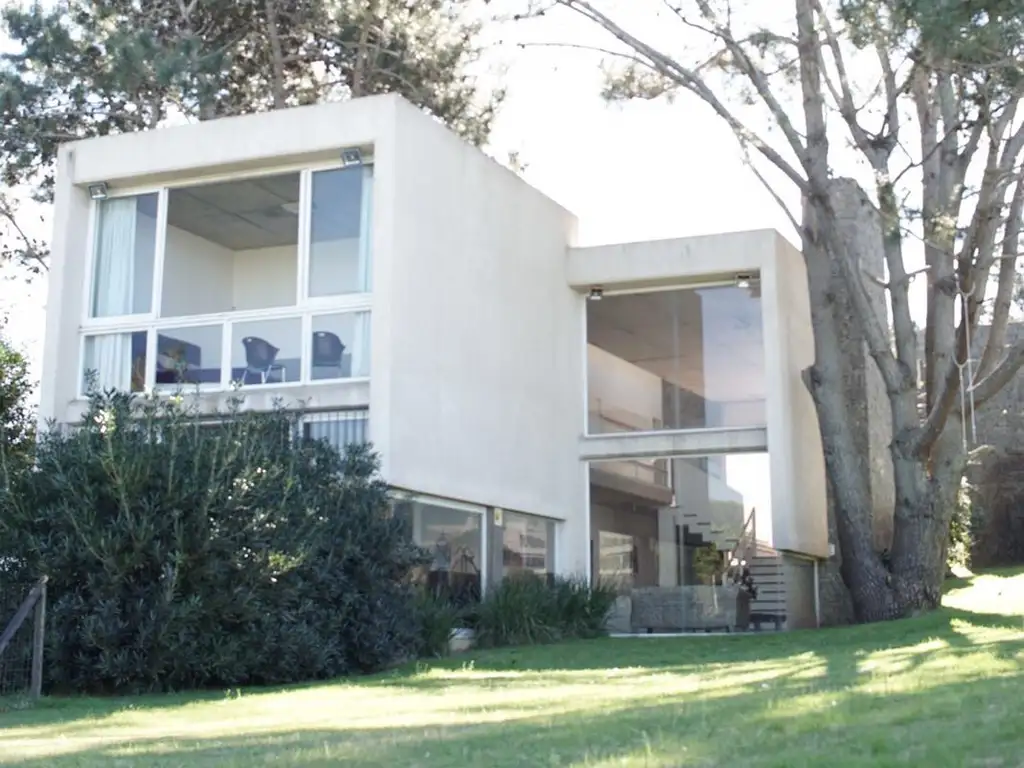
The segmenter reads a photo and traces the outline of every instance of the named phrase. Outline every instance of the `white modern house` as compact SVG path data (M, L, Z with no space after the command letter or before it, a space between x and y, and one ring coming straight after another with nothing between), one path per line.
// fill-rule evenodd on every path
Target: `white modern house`
M432 569L483 588L518 570L615 579L627 590L665 590L720 583L729 567L748 562L760 591L752 609L795 627L816 624L817 562L828 554L824 468L814 408L799 375L813 358L805 273L800 253L773 231L577 248L574 216L399 97L379 96L68 144L60 152L40 411L43 419L74 424L84 412L87 384L160 394L188 387L213 412L240 386L248 408L268 409L278 398L303 409L307 433L339 444L369 439L381 457L382 471L421 544L437 554Z

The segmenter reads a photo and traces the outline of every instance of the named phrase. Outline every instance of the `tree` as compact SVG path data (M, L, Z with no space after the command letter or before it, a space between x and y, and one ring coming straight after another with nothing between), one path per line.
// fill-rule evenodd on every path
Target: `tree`
M29 377L27 360L20 352L13 348L6 339L0 336L0 463L9 464L22 461L31 454L35 433L34 416L29 400L33 387Z
M389 92L398 92L479 146L485 142L503 92L481 92L469 70L481 53L476 39L480 24L467 18L470 0L371 0L237 0L155 0L141 4L132 0L62 0L46 7L7 2L0 12L0 31L11 38L19 50L0 57L0 182L46 203L52 200L54 160L60 142L158 127L171 119L199 120ZM0 200L0 258L19 260L41 268L47 258L46 246L26 236L11 196Z
M1006 333L1020 243L1024 187L1020 157L1024 141L1022 57L1024 6L1019 0L935 2L911 0L795 0L786 20L764 26L726 0L663 0L657 3L660 41L670 21L690 40L707 44L699 51L655 45L629 31L630 24L599 0L552 0L529 13L574 12L609 33L608 55L613 62L606 95L612 98L654 98L687 92L711 108L738 137L753 170L784 209L799 235L808 274L816 359L804 377L816 404L832 496L842 573L858 619L865 621L897 618L939 604L954 504L970 452L962 439L962 424L1013 377L1024 360L1024 345L1006 347ZM895 494L891 550L879 553L873 543L871 494L865 455L856 449L856 407L843 396L844 361L837 329L846 300L884 384L893 436L889 452ZM922 356L911 311L910 287L918 276L926 281L927 313ZM851 232L839 215L864 200L876 225ZM868 182L836 177L842 141ZM884 253L886 280L864 274L858 257L871 251ZM979 348L975 331L985 306L992 312L988 343ZM924 268L912 270L908 249L916 236L923 244ZM883 289L888 312L878 313L872 292ZM794 192L803 201L799 213L785 205ZM769 129L753 128L762 119Z

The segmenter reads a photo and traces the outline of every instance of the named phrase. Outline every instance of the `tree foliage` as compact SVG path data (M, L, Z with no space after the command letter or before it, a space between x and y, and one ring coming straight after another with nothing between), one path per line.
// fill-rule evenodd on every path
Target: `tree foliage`
M139 401L114 393L94 396L82 428L48 432L39 438L34 469L7 473L0 496L0 576L23 581L45 573L49 578L47 677L51 691L112 692L278 683L374 671L414 653L420 647L417 606L408 575L424 556L412 543L406 523L390 514L386 485L378 478L375 455L361 447L342 456L325 442L298 438L293 414L234 412L220 424L206 423L181 405Z
M55 151L61 142L157 127L170 120L203 119L397 91L477 145L484 143L503 94L481 92L471 71L481 52L476 42L479 24L468 17L471 0L296 0L154 0L142 4L133 0L61 0L48 5L7 2L0 11L0 33L11 37L16 51L0 56L0 182L47 202L52 199ZM47 256L46 246L23 235L12 196L0 200L0 254L42 266Z
M32 382L29 376L28 363L23 354L17 350L4 338L0 335L0 463L19 465L31 455L35 431L34 414L29 399L33 390Z
M607 95L617 98L655 98L688 93L705 103L738 138L754 172L783 207L800 238L808 275L816 361L804 375L817 409L834 508L842 575L860 620L893 618L938 604L956 498L972 446L964 444L964 424L1014 376L1024 361L1024 344L1007 346L1006 335L1020 249L1024 186L1021 157L1024 146L1024 2L1013 0L800 0L766 23L767 6L731 0L668 0L630 5L631 15L603 0L553 0L534 4L533 13L573 12L608 32L611 67ZM872 469L857 442L859 411L844 395L847 366L839 328L851 312L884 387L892 436L888 457L894 486L893 535L889 552L877 552L873 536ZM911 310L910 287L916 277L926 283L927 311L922 355ZM842 212L865 207L876 224L851 232ZM884 257L886 277L866 275L861 263L867 253ZM635 32L646 8L657 22L658 38ZM976 333L984 309L992 322L984 345ZM923 268L913 267L907 244L924 252ZM838 178L852 160L857 178ZM874 297L881 290L887 307L880 313ZM785 205L793 196L802 200L798 211Z

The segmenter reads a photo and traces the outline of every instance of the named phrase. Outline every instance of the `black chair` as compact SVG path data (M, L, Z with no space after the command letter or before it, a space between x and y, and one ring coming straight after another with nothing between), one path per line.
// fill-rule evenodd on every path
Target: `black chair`
M324 367L337 369L341 374L345 345L336 334L325 331L314 331L313 336L312 365L314 369Z
M246 371L243 380L247 380L250 374L260 376L260 383L266 384L273 371L279 371L282 383L286 379L284 366L276 363L276 357L280 350L261 337L244 337L242 341L246 356Z

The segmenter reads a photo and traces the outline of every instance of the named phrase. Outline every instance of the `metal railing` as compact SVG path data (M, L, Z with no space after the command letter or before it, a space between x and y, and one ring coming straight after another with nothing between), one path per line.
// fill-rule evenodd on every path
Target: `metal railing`
M364 407L340 410L311 412L301 416L302 432L303 436L309 439L323 439L340 451L344 451L348 445L369 443L369 409Z

